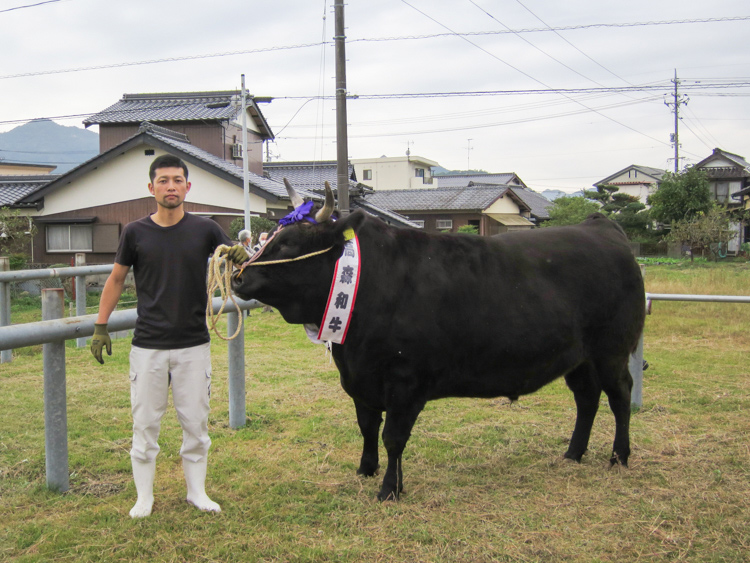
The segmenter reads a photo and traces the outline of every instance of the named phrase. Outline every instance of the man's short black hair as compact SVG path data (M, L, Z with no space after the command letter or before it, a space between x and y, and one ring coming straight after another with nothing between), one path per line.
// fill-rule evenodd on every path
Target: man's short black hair
M156 176L156 170L162 168L183 168L185 179L188 180L188 169L185 163L179 158L173 155L166 154L156 158L151 164L149 172L149 176L152 184Z

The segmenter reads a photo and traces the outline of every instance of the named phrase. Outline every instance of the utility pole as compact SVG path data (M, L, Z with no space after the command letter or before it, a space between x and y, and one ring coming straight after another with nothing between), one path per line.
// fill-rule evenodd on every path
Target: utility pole
M674 147L674 172L679 174L679 150L680 146L679 139L679 110L681 105L687 105L689 98L686 96L680 96L679 91L679 86L680 82L675 69L675 74L672 82L674 85L672 96L672 102L665 99L664 104L671 108L674 114L674 131L671 135L671 140Z
M241 74L241 87L242 91L241 95L242 115L242 137L243 141L242 150L243 180L244 204L244 225L245 229L250 230L250 209L248 161L247 154L248 147L247 134L247 94L245 86L245 75Z
M467 171L471 170L470 165L470 151L473 150L471 146L471 141L474 139L468 139L467 142Z
M337 187L339 215L343 218L349 214L348 142L346 97L347 95L346 76L345 36L344 13L344 0L334 0L335 28L336 90L337 158Z

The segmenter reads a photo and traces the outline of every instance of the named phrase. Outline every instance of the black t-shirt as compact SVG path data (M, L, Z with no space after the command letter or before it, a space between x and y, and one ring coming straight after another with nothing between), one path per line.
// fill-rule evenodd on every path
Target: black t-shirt
M121 235L115 263L133 267L138 300L136 325L132 344L139 347L153 349L181 349L206 343L210 340L205 317L207 301L207 275L208 259L218 245L232 243L218 224L213 220L186 213L178 224L168 227L161 227L147 217L126 225Z

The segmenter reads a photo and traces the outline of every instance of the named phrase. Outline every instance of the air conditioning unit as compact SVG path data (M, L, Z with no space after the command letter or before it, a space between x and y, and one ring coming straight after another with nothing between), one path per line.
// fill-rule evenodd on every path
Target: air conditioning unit
M242 158L243 154L242 145L237 143L236 143L232 145L232 157L236 159Z

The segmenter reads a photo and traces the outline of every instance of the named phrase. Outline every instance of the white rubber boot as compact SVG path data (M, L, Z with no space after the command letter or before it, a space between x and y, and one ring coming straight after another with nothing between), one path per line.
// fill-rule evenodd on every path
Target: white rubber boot
M155 461L147 462L141 462L131 458L134 481L137 492L137 502L130 511L131 518L142 518L151 515L154 500L153 495L153 488L155 473Z
M187 486L187 501L202 511L221 512L220 505L209 498L205 491L205 482L207 470L207 457L204 457L200 462L190 462L183 458L182 462L184 474Z

